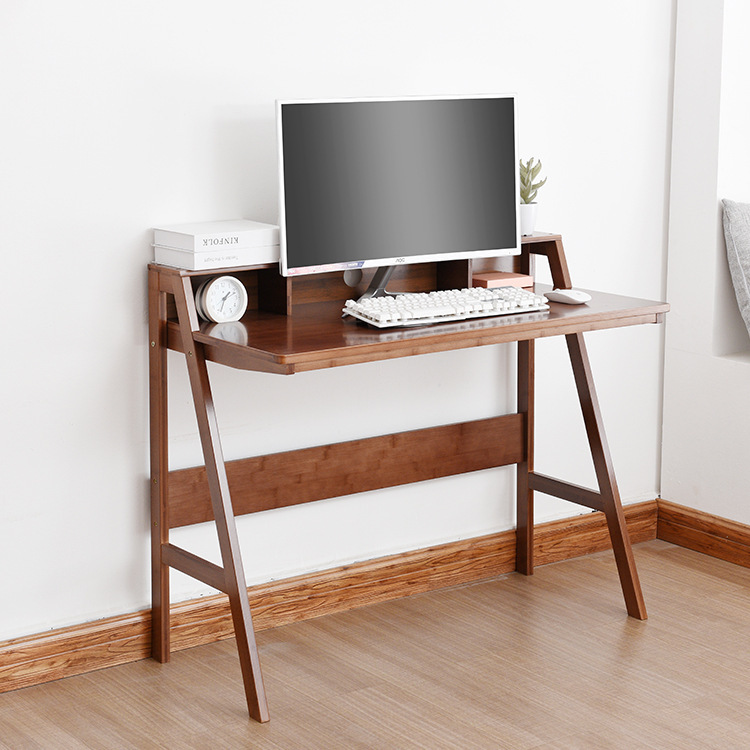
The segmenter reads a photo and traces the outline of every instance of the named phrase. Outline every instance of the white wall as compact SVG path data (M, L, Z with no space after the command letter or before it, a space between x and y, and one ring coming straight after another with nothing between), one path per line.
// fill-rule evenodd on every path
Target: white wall
M671 0L620 3L495 0L350 2L139 0L119 4L82 0L5 1L0 8L0 127L4 337L2 409L2 503L0 507L0 639L141 609L149 603L147 385L145 265L151 256L149 228L157 224L244 216L274 222L277 212L273 108L274 98L517 91L520 97L521 154L540 157L549 180L541 195L540 228L562 233L576 284L648 298L663 297L673 12ZM228 458L497 414L513 409L513 348L491 348L286 377L211 369ZM512 470L500 470L241 518L239 529L250 583L513 527ZM661 328L654 326L591 334L590 349L623 497L627 503L657 496L659 469ZM561 341L540 342L538 469L591 485L593 477ZM173 468L201 462L186 380L179 356L170 354ZM207 526L174 533L177 542L215 559L214 531ZM580 512L578 508L552 499L539 502L539 521ZM174 599L190 598L207 589L175 574ZM561 430L557 415L575 425L571 437Z
M664 431L662 494L663 498L743 523L749 523L747 449L750 444L750 390L747 385L750 374L750 338L739 314L728 270L721 218L720 198L750 203L750 143L750 105L747 94L750 77L750 54L745 39L750 20L750 6L742 0L680 0L678 7L675 73L674 130L672 160L668 298L672 305L666 329Z

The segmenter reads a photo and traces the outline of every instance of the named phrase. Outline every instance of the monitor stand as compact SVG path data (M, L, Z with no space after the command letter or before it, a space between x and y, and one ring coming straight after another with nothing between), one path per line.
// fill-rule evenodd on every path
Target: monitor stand
M366 291L360 296L358 301L369 298L376 297L393 296L385 289L396 267L393 265L387 266L379 267L375 273Z

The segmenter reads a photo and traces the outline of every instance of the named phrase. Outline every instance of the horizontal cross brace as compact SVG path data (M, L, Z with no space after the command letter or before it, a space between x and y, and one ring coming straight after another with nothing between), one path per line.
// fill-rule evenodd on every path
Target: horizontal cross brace
M235 516L350 494L374 490L517 463L523 459L523 415L515 413L497 417L260 456L227 462L226 468ZM169 527L173 528L213 520L213 513L204 466L169 472Z
M167 565L220 591L227 593L227 588L225 572L223 568L189 552L177 546L168 543L162 545L162 562Z
M571 483L565 482L537 473L530 473L529 478L529 485L530 489L563 499L598 511L604 511L604 504L601 494L591 490Z

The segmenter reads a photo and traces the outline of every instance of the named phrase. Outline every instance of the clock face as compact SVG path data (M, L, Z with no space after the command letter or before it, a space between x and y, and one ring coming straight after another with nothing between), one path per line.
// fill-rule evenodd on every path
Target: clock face
M219 323L236 321L240 319L246 310L248 301L245 286L237 279L230 276L223 276L211 280L200 287L196 296L196 306L199 314L211 321Z

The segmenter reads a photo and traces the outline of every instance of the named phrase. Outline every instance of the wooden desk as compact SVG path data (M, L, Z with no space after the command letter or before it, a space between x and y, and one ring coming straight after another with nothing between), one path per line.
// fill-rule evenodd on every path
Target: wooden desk
M443 324L424 328L380 331L340 318L344 298L357 294L343 285L339 275L290 280L281 278L275 268L264 266L220 270L242 278L248 290L251 308L238 324L210 324L198 320L193 295L200 278L218 273L183 271L153 264L149 266L151 463L152 481L152 655L161 662L169 661L169 568L175 568L229 595L249 713L260 722L269 719L235 524L236 515L516 463L517 467L517 570L529 575L533 572L533 493L538 490L605 513L628 614L639 619L647 618L582 333L588 331L661 322L668 304L599 293L586 306L551 305L551 311ZM210 361L240 369L288 375L311 370L509 342L518 342L517 412L503 416L239 460L224 462L206 363ZM534 472L534 342L537 338L565 335L600 490L594 491ZM167 349L185 354L206 466L172 472L168 471ZM472 264L464 261L407 268L389 287L398 290L467 286ZM210 520L216 521L223 566L208 562L170 543L169 529ZM531 254L547 256L556 287L572 287L559 235L539 235L525 239L518 269L528 274ZM421 460L412 461L417 449Z

